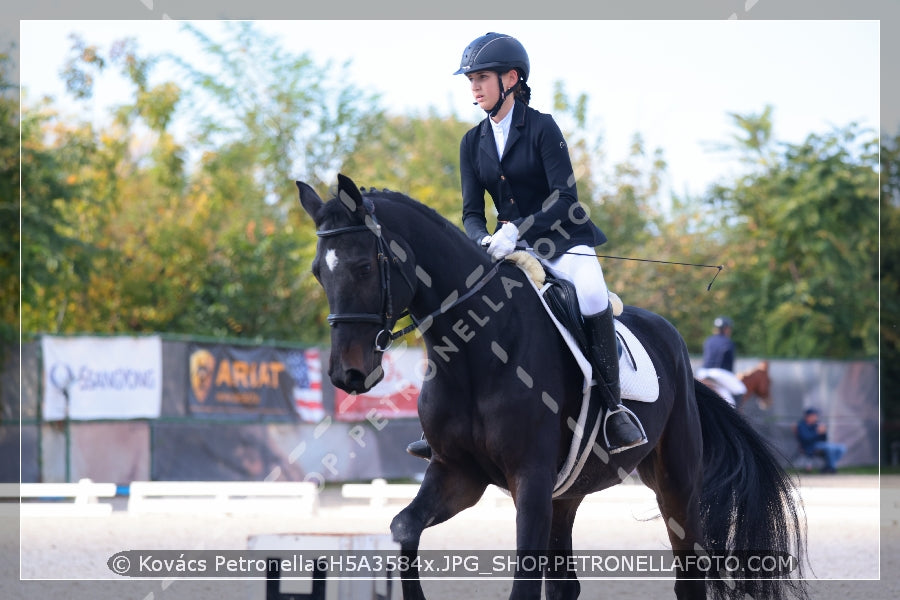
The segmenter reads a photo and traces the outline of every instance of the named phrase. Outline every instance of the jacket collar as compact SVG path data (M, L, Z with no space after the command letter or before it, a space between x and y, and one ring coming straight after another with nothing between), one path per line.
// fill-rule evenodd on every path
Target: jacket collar
M508 139L507 139L504 151L504 156L508 156L510 150L514 144L521 136L521 130L525 124L526 107L521 101L516 100L514 104L511 125ZM480 149L495 161L499 162L496 146L492 132L489 116L482 121L480 133Z

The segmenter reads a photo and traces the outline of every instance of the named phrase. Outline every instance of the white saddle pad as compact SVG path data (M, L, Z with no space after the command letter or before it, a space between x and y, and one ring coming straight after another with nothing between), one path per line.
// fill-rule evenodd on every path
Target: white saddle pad
M547 313L559 331L584 375L582 391L582 404L578 421L570 424L573 429L573 438L567 459L558 474L553 493L554 499L566 492L578 477L591 452L599 431L601 420L597 418L588 432L587 420L588 410L591 397L592 366L578 346L570 332L562 325L553 313L544 297L544 292L549 288L546 283L539 288L526 267L516 261L523 270L529 275L528 280L537 293ZM623 352L620 358L620 381L622 398L644 402L655 402L659 395L659 383L655 369L644 347L624 324L616 319L615 324L616 332L623 344ZM614 314L621 311L621 303L617 297L612 297ZM581 453L578 452L581 440L587 437L588 442Z
M659 379L654 366L645 348L627 326L617 319L615 325L617 334L623 343L623 352L620 358L620 381L622 398L644 402L653 402L659 398Z

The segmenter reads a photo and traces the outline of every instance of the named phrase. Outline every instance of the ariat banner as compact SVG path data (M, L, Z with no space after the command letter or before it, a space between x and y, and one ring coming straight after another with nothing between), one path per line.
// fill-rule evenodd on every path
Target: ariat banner
M380 382L365 394L349 394L339 389L335 389L335 418L340 421L369 421L398 418L417 418L417 402L424 378L428 376L434 366L428 364L421 348L415 347L408 347L398 350L389 350L383 354L381 365L384 371L384 377Z
M141 337L93 337L89 336L67 337L44 336L41 341L43 372L43 398L42 411L43 419L49 421L62 420L67 418L75 420L156 418L160 415L162 380L162 345L159 336Z
M297 416L304 421L316 422L324 417L321 386L321 367L318 349L288 350L269 347L242 347L225 345L191 344L189 348L189 369L188 412L194 415L227 415L287 417Z

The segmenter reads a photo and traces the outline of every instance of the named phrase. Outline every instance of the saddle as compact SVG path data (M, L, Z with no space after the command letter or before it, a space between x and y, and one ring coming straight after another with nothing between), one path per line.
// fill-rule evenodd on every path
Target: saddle
M599 405L590 401L591 393L592 366L587 358L587 347L588 341L574 286L571 282L554 277L539 262L534 256L525 252L515 252L506 259L514 263L526 273L531 284L570 350L584 375L582 406L577 421L571 419L569 425L574 434L568 457L559 472L553 494L554 498L564 493L578 477L592 450L600 428ZM655 369L645 348L629 329L616 318L616 335L620 358L621 398L645 402L655 402L659 394L659 384ZM623 309L622 304L616 295L611 293L610 298L614 315L620 315Z
M543 296L550 310L559 322L572 336L578 347L585 356L589 355L588 346L590 342L585 331L583 316L578 303L575 286L570 281L559 278L547 273L545 277ZM617 331L616 338L617 354L621 360L623 350L622 339ZM615 314L620 314L621 310L611 298Z
M546 270L537 258L525 251L518 251L509 255L506 260L514 263L525 273L573 355L584 373L588 383L591 377L591 369L586 350L588 341L574 285L570 282L556 277ZM653 402L657 399L659 391L657 374L647 351L636 337L623 322L616 318L615 323L618 354L620 359L621 398L643 402ZM610 291L610 301L615 317L621 315L624 307L619 297Z

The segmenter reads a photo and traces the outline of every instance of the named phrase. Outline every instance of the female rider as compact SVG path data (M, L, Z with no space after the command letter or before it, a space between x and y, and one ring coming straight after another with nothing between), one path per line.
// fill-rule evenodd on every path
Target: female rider
M594 392L600 394L607 409L604 425L610 452L615 453L647 442L635 415L620 403L619 365L612 309L600 264L592 248L604 243L607 237L591 220L578 200L575 179L566 143L559 128L551 116L529 107L530 89L526 83L530 67L526 50L514 37L497 33L488 33L472 41L464 51L459 69L453 74L464 74L469 80L475 103L487 113L486 119L463 135L460 150L460 163L464 228L468 236L483 247L496 260L501 260L521 246L529 247L551 273L574 284L589 343L589 359L596 374ZM498 229L492 234L488 234L485 213L485 192L489 193L497 210ZM430 458L430 448L424 439L409 445L408 451L415 456Z

